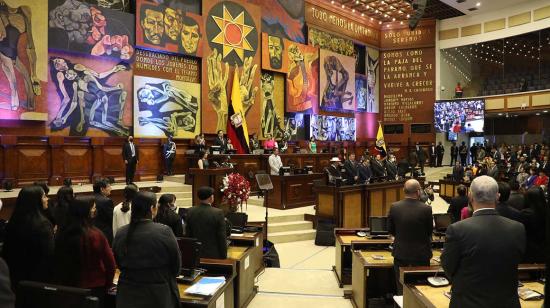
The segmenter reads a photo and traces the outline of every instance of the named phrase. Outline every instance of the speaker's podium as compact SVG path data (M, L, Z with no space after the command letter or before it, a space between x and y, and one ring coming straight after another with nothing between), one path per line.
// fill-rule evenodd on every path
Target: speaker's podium
M189 173L192 177L191 181L193 194L192 195L192 199L193 205L199 205L200 201L198 198L197 193L198 189L203 186L208 186L214 188L214 203L218 205L220 201L221 202L223 194L220 190L223 184L223 179L225 176L233 171L233 168L202 169L197 168L190 168Z

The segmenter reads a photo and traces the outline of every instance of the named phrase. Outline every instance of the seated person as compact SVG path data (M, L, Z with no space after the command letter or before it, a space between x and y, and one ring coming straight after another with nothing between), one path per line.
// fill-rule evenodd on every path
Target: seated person
M525 187L528 189L533 186L534 186L535 182L536 181L538 176L537 175L537 170L534 168L530 168L530 175L527 179L525 183Z
M267 134L266 137L267 138L264 142L264 149L268 150L272 150L278 147L278 145L274 138L273 138L271 134Z
M268 161L270 169L270 174L273 175L279 175L279 171L282 166L283 168L283 165L281 159L279 155L279 151L276 147L272 153L269 157Z
M261 148L260 146L260 142L256 133L253 133L252 137L250 141L250 146L252 151L257 150Z
M358 170L359 177L358 182L358 183L363 184L363 183L367 183L369 182L371 177L372 177L372 171L370 165L370 160L366 159L359 165Z
M332 184L335 184L337 180L342 180L341 165L340 160L338 157L334 157L330 159L331 164L330 166L326 168L326 170L328 174L328 182Z
M227 139L226 150L230 151L228 150L234 150L234 147L230 138Z
M461 162L456 162L454 168L453 166L453 170L452 177L455 182L462 182L465 175L464 169L460 163Z
M535 181L534 182L534 186L548 186L549 179L547 175L546 176L546 172L544 169L540 169L539 171L539 175Z
M221 147L220 148L221 153L224 153L227 148L227 140L224 136L224 134L222 130L218 130L217 135L217 136L214 141L214 145L217 146Z
M208 169L209 165L208 158L208 152L204 151L199 153L198 168L201 169Z
M212 206L214 199L214 189L210 187L204 186L199 188L197 194L200 201L200 205L191 207L187 212L186 229L186 236L197 239L202 243L201 258L206 258L223 259L227 258L227 249L226 226L223 211Z

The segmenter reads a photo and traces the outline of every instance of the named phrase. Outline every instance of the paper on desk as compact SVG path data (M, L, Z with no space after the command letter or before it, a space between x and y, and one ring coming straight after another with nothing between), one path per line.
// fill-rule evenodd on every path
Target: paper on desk
M222 277L203 277L196 283L190 287L186 289L185 293L206 296L210 296L214 294L220 287L222 287L225 282L225 277L221 276Z

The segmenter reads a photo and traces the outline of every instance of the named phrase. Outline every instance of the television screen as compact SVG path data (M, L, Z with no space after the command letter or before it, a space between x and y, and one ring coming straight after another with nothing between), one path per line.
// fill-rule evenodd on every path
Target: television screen
M436 131L440 133L451 132L456 133L483 132L484 124L484 115L485 103L483 99L464 99L462 100L436 101L434 105L434 123Z
M458 133L457 133L450 131L448 133L448 140L451 141L457 141L458 139Z
M314 137L316 140L323 141L354 141L356 138L356 125L355 118L350 118L319 115L311 115L310 126L310 137Z

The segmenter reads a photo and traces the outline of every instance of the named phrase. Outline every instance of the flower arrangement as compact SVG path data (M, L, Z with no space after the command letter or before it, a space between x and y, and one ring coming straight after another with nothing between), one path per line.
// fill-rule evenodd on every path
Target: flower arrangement
M250 182L241 175L237 173L231 173L224 178L223 183L224 187L220 190L223 192L224 200L228 203L231 208L235 208L236 206L241 205L249 199L250 193Z

